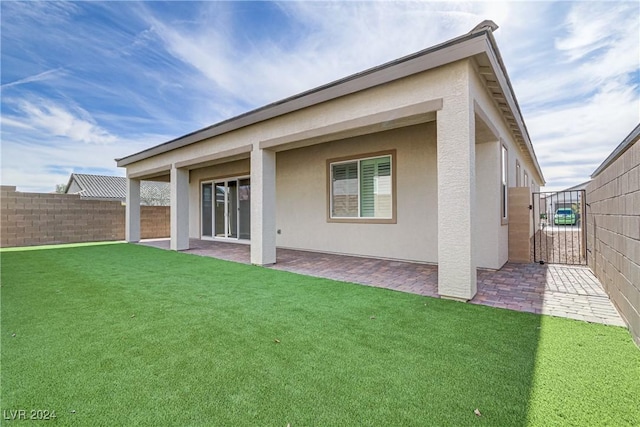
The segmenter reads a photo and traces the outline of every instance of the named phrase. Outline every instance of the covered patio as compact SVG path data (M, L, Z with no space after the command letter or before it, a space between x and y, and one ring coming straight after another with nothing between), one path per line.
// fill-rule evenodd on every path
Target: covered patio
M479 269L496 269L515 257L518 242L528 242L533 228L529 223L528 196L545 182L493 34L496 24L485 20L469 32L445 42L238 115L117 160L117 166L125 168L128 186L126 208L126 241L133 243L140 241L140 181L169 181L171 192L170 249L200 251L191 245L192 239L246 242L244 262L267 266L283 262L282 269L307 264L296 255L291 257L276 248L346 255L361 260L346 267L324 268L315 260L311 270L349 271L364 262L359 257L390 259L438 265L438 274L428 270L429 284L413 283L411 274L396 284L399 288L417 286L411 291L464 301L475 299ZM521 193L526 221L519 217L515 194ZM341 280L361 281L357 277L339 276ZM332 259L326 261L329 267L340 263ZM378 269L394 268L391 261Z
M477 276L478 292L469 303L538 314L543 314L609 325L626 326L599 282L587 267L546 264L524 264L508 263L499 270L478 269ZM438 265L329 254L277 248L277 263L267 267L290 272L400 291L438 298ZM250 245L226 242L192 239L185 253L227 260L247 264L251 263ZM170 239L140 241L141 245L170 250Z

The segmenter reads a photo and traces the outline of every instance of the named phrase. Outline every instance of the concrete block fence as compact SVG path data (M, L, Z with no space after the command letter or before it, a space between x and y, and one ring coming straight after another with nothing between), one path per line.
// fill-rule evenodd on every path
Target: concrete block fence
M588 251L587 258L588 264L600 281L627 324L636 343L640 346L640 144L636 141L622 155L593 177L587 188L587 227Z
M105 201L81 200L78 195L47 193L35 193L17 192L15 186L0 186L0 247L32 246L36 245L121 240L125 238L125 208L119 201ZM170 233L170 208L166 206L141 206L141 238L153 238L168 237Z

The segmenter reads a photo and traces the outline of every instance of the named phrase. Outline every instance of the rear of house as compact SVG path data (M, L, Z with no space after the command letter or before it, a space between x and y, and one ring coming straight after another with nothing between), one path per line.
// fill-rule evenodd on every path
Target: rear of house
M491 21L482 23L471 32L431 48L258 109L116 161L127 170L127 240L139 241L140 180L170 181L171 189L171 248L177 250L188 249L190 237L251 244L251 263L262 265L276 263L276 247L431 263L439 265L439 293L446 297L467 300L476 294L476 267L499 269L509 258L509 188L519 186L535 192L545 183L492 33L496 27Z

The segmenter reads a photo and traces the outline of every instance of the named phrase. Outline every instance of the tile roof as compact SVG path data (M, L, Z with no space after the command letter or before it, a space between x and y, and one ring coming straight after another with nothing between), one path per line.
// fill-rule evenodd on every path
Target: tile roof
M126 178L124 177L72 173L65 191L68 193L73 182L81 189L74 192L84 199L118 200L124 202L126 198ZM140 191L142 205L155 205L168 206L170 202L170 184L165 182L146 181L142 181Z

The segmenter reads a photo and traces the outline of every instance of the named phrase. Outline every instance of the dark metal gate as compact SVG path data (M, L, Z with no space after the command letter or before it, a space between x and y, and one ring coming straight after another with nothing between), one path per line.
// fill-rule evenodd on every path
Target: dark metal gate
M566 190L568 191L534 193L532 202L533 222L535 231L533 239L533 256L535 262L541 262L563 264L582 265L586 264L586 227L585 190Z

